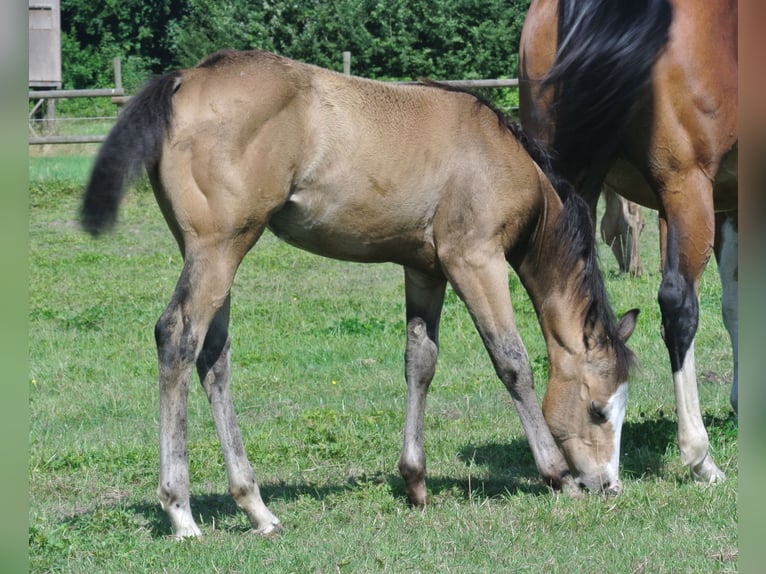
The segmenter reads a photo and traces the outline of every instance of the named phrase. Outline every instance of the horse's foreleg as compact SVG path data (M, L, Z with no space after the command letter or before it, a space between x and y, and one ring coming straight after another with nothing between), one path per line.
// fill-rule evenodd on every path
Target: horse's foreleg
M563 488L565 478L569 473L568 467L545 421L534 387L533 377L526 350L516 328L508 285L508 268L501 253L491 261L470 264L460 261L448 267L449 279L468 308L492 361L497 374L509 392L528 440L539 472L545 483L556 488Z
M208 398L222 449L227 472L230 492L238 506L243 509L253 526L259 534L267 535L279 530L280 522L268 509L262 500L253 469L247 457L233 405L230 389L230 340L228 333L230 296L223 307L219 310L208 331L203 348L197 360L197 367L200 379Z
M407 397L403 438L403 446L398 466L405 483L405 488L409 503L416 506L421 506L427 504L427 494L425 478L426 463L424 445L423 424L427 392L435 372L438 352L438 326L447 282L426 277L409 269L405 269L405 279L407 326L407 337L405 357L405 374L407 386Z
M737 212L716 214L716 239L715 250L722 287L722 312L724 324L730 336L732 345L734 377L730 397L730 401L735 413L738 412L738 235Z
M643 272L640 256L639 241L644 225L644 220L640 206L622 197L616 193L609 183L605 183L602 194L605 202L605 208L600 227L602 238L610 247L618 263L620 272L629 273L633 276L640 277Z
M683 464L688 465L696 481L715 482L724 478L724 474L719 470L709 453L709 440L701 415L697 385L694 349L694 340L698 326L699 312L697 284L712 251L714 235L714 221L712 205L685 201L683 205L673 205L672 200L676 197L671 195L665 204L666 233L665 258L663 277L658 294L658 301L661 309L664 341L668 350L673 374L678 421L678 444Z

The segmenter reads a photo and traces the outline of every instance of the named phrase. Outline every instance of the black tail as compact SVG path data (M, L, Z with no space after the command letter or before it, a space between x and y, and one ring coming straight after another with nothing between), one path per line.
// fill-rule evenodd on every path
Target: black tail
M594 161L609 161L630 118L634 103L651 80L652 67L668 40L673 10L668 0L559 0L559 44L554 64L543 82L543 87L554 87L553 115L556 127L553 144L558 160L557 168L571 178Z
M86 231L95 236L108 229L115 223L120 202L127 184L141 173L142 167L154 165L159 159L162 143L171 126L172 118L172 96L180 84L180 73L172 72L153 79L135 96L129 102L121 113L117 122L100 148L84 195L80 213L81 224Z

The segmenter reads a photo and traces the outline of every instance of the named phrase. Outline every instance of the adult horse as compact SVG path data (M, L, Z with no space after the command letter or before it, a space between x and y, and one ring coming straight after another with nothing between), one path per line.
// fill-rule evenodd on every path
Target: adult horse
M426 504L423 422L426 394L436 367L439 321L447 282L466 304L498 375L511 394L542 478L556 488L566 480L597 491L618 492L619 437L625 406L626 381L632 356L625 342L635 326L636 310L615 321L597 265L587 206L573 191L563 201L530 153L537 154L534 144L475 96L434 86L399 86L350 77L262 52L224 52L211 55L194 68L160 76L129 102L99 152L82 202L83 227L94 235L113 225L126 182L145 165L160 208L185 261L173 295L156 325L160 390L160 499L177 537L201 536L190 509L186 432L188 382L195 366L209 399L224 455L231 494L259 533L275 532L280 523L263 502L242 441L230 393L229 292L239 264L267 227L287 242L317 254L358 262L395 262L404 266L407 334L405 360L407 395L403 445L399 466L411 504ZM507 262L515 268L538 313L550 359L550 380L544 400L557 436L568 433L559 451L537 401L526 351L516 329L508 286Z
M737 410L737 0L647 0L639 2L611 2L603 0L533 0L527 15L520 44L520 111L524 128L550 142L557 158L554 165L573 181L593 208L604 177L617 177L623 182L618 191L627 198L659 211L662 275L658 294L664 339L670 357L678 415L678 441L682 459L699 481L713 482L725 477L710 456L708 438L700 412L694 361L694 339L698 323L698 281L713 251L716 256L723 288L723 317L733 345L734 371L731 404Z

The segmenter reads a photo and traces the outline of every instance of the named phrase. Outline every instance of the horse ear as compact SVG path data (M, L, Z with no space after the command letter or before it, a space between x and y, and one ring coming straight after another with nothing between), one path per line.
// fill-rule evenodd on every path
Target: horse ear
M625 313L620 319L617 326L618 335L623 342L626 342L632 334L635 328L637 321L637 317L640 311L639 309L632 309Z
M585 346L588 351L601 347L605 344L606 340L604 329L602 324L591 319L589 319L584 327L583 338Z

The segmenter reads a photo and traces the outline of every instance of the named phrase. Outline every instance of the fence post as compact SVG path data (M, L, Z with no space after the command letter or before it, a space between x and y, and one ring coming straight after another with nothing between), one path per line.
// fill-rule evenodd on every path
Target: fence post
M115 88L118 90L122 90L123 86L122 84L121 67L121 58L118 56L113 58L113 65L115 81Z
M350 76L351 70L351 51L343 51L343 73Z

